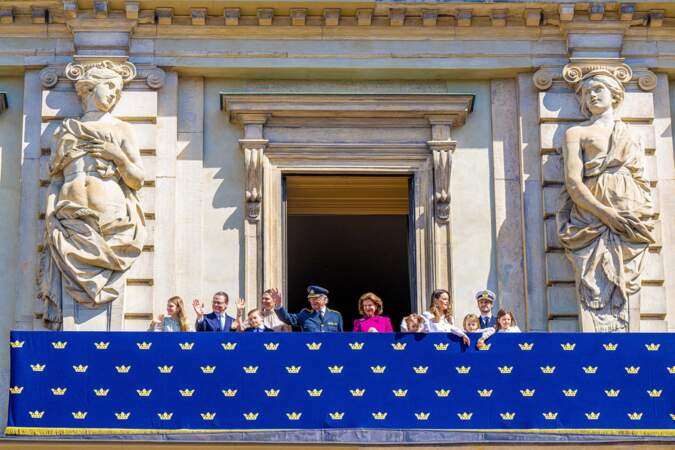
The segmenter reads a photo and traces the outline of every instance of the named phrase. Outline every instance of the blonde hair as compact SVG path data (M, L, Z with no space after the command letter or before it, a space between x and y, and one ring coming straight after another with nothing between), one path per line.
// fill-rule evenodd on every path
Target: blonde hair
M437 289L432 292L431 297L430 303L428 311L432 313L434 317L433 322L436 323L440 322L441 318L444 317L449 324L453 322L452 312L453 308L452 301L449 291L442 289ZM444 294L447 294L449 301L447 310L443 314L434 301L439 298Z
M467 323L471 321L479 322L478 323L480 329L480 322L479 317L475 314L470 313L465 316L463 320L463 325L464 331L468 331Z
M378 315L382 314L383 310L383 302L378 296L371 292L367 292L360 297L358 301L358 307L359 313L363 315L365 314L363 308L363 303L367 300L371 301L376 307L376 311L374 315Z
M404 321L408 330L410 330L411 326L411 324L415 323L418 324L418 328L422 328L424 323L424 319L421 315L417 314L411 314L409 315L404 317Z
M186 314L185 314L183 302L182 298L178 296L175 296L168 299L167 303L172 303L177 306L178 310L176 314L179 322L181 331L189 331L189 326Z

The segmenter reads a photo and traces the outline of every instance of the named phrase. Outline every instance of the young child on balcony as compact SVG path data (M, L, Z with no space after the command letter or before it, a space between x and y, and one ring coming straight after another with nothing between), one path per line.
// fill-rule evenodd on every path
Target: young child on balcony
M156 318L151 321L148 331L163 331L167 332L182 331L190 331L182 300L178 295L170 298L167 302L166 314L161 314Z
M481 337L476 344L477 348L481 348L485 346L485 341L498 332L522 332L516 324L516 320L512 312L500 309L497 314L497 322L495 328L491 327L484 331Z
M274 330L265 326L263 322L263 318L259 309L256 308L250 311L247 316L249 326L243 331L248 332L273 332Z
M424 324L425 323L424 319L421 315L417 314L411 314L403 318L400 328L401 332L409 332L422 333L426 332Z
M468 333L473 332L480 332L480 322L479 317L475 314L470 313L465 316L463 320L463 325L464 331Z

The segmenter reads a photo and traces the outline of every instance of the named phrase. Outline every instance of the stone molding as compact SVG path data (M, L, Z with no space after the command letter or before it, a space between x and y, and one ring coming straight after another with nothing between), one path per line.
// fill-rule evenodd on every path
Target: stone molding
M623 83L636 82L639 87L642 91L653 91L657 85L657 77L653 72L643 67L632 67L624 63L622 58L570 58L570 63L564 66L542 66L533 75L533 82L536 88L541 91L545 91L551 88L556 81L562 81L574 85L587 73L600 68L606 70Z
M128 61L128 57L112 56L88 56L74 55L73 62L66 65L50 65L43 68L40 72L40 80L44 89L50 89L56 86L59 82L68 80L75 81L84 71L86 66L94 64L104 64L108 63L112 66L114 66L116 71L120 71L125 83L134 80L139 80L143 81L152 89L159 89L164 85L166 74L164 70L156 66L144 65L136 65Z

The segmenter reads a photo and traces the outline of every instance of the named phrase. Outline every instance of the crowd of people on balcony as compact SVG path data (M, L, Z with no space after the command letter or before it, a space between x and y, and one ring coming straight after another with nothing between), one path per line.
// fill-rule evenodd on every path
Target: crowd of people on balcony
M289 332L295 327L308 332L340 332L345 331L341 313L327 307L329 290L313 284L307 288L307 296L310 306L297 313L290 313L283 307L281 293L275 288L265 290L260 299L260 308L252 309L244 319L245 301L241 298L236 305L236 318L226 313L229 301L229 295L221 290L213 295L210 313L206 313L205 305L196 298L192 304L197 317L194 329L199 332ZM475 296L479 314L470 313L465 316L461 327L454 325L452 305L449 292L444 289L437 289L432 293L428 309L421 314L411 314L403 318L400 327L400 332L421 333L451 333L461 338L465 345L472 345L468 333L481 333L476 346L483 347L487 339L499 332L520 332L513 313L500 308L495 317L492 309L497 296L489 289L478 291ZM372 292L367 292L358 299L358 309L361 317L353 321L352 332L394 332L391 320L383 314L384 307L382 299ZM191 331L183 300L175 295L167 301L166 313L152 320L149 327L150 331Z

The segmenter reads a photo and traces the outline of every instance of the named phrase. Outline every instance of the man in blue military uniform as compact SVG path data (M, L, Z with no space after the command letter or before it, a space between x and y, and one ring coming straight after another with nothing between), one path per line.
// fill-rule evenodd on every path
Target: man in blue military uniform
M479 322L480 320L480 328L483 329L496 326L496 318L493 316L492 311L493 305L497 295L490 290L486 289L477 292L475 296L480 313Z
M343 322L341 314L337 311L327 308L328 299L327 295L329 291L319 286L311 285L307 289L311 309L306 308L296 314L288 313L281 304L281 296L275 288L273 295L275 302L275 311L280 320L288 324L301 327L301 331L312 332L343 332Z

